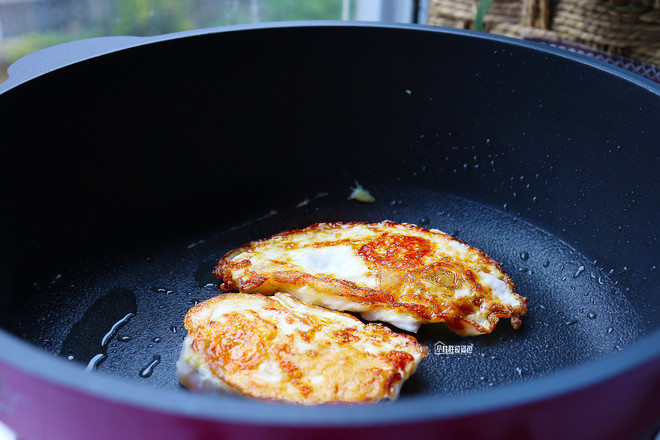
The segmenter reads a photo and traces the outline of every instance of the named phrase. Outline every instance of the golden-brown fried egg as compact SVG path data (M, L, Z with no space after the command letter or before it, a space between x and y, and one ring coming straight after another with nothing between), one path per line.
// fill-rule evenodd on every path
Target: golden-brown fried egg
M351 315L305 304L281 292L271 296L230 293L216 296L193 307L185 317L185 326L188 332L177 366L179 380L187 388L198 391L227 391L258 398L310 405L314 404L348 402L375 403L382 399L396 399L402 384L415 370L428 351L411 336L398 334L379 324L365 324Z
M514 283L498 263L479 250L438 230L420 228L410 224L400 224L387 221L373 224L353 222L318 223L303 229L282 232L270 238L256 241L225 254L213 273L223 280L222 290L270 295L276 292L286 292L304 302L337 310L357 312L366 320L387 322L405 330L414 331L423 323L446 322L450 329L461 335L474 335L491 332L500 318L510 318L514 328L518 328L526 308L527 299L516 294Z

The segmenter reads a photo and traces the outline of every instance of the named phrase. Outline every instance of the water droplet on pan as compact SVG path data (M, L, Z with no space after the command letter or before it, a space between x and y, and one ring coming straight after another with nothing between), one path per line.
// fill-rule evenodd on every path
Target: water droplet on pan
M150 378L153 373L156 366L160 363L161 359L162 358L158 355L154 355L152 361L147 365L139 372L139 376L143 378Z
M131 312L127 314L122 318L113 324L111 328L104 336L101 342L101 346L105 348L108 344L110 340L114 337L118 329L124 326L135 314Z
M98 368L99 365L108 357L107 354L103 353L99 353L90 360L85 370L86 371L91 371Z
M61 283L63 278L62 274L56 274L53 279L49 284L51 287Z

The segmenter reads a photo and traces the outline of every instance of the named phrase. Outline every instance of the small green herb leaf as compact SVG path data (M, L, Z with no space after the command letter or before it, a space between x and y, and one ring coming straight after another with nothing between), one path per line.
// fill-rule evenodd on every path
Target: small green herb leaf
M480 0L477 6L477 10L475 18L474 29L478 31L483 31L484 18L486 14L493 2L493 0Z

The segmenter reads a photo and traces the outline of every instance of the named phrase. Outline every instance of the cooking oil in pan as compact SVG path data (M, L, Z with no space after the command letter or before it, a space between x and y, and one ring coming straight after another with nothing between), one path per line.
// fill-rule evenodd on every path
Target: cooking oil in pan
M98 262L91 261L77 268L79 273L64 273L52 287L35 296L35 301L23 310L26 324L21 332L26 339L80 363L94 372L98 371L165 389L184 391L176 380L176 364L186 332L183 326L184 315L194 304L221 293L219 282L211 273L222 254L250 241L316 222L342 220L407 222L445 231L484 251L500 263L516 284L518 293L529 298L528 311L519 330L514 331L507 320L502 320L491 334L465 338L457 337L443 324L424 325L415 336L428 347L431 353L403 387L402 395L445 395L495 387L514 382L524 381L589 361L622 348L636 340L643 332L636 314L609 271L604 270L556 237L524 221L513 213L454 196L417 188L368 184L376 201L368 204L346 199L346 189L323 188L324 197L312 197L320 191L291 195L291 206L264 206L263 214L204 232L178 236L155 246L128 243L124 252ZM76 296L66 292L69 282L78 286ZM439 344L459 350L433 351ZM472 345L470 352L459 349L466 344ZM40 342L49 339L48 347Z
M123 327L134 317L137 310L137 303L134 293L127 289L112 289L98 299L88 308L80 319L75 323L62 343L60 354L71 360L86 363L88 371L95 369L107 359L108 346L119 330Z

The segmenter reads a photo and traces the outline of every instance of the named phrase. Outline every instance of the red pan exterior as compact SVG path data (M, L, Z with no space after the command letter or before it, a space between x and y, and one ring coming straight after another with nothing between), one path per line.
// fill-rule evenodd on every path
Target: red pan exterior
M449 439L483 438L496 439L553 439L568 438L614 440L641 438L660 416L660 358L610 380L552 398L467 416L389 425L382 423L371 424L366 419L363 426L319 426L309 427L292 425L235 423L225 420L202 419L194 416L160 411L119 401L115 401L77 390L32 375L7 364L0 363L0 418L23 439L61 440L70 439L92 439L101 440L157 438L162 439L246 439L250 438L271 439L333 439L342 438L371 439L398 439L414 436Z

